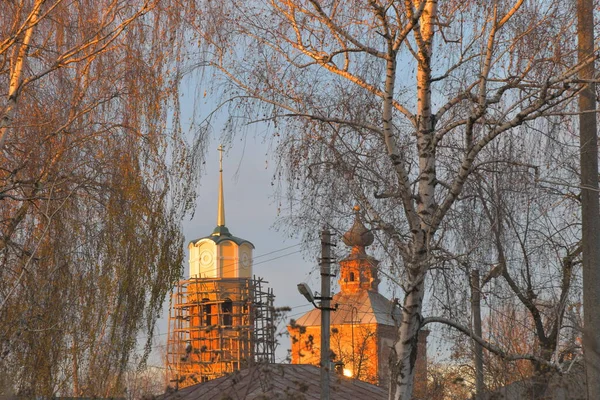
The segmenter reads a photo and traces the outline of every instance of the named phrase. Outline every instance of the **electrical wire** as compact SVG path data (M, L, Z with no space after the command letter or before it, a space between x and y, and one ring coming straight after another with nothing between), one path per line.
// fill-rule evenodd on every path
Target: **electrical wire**
M239 261L234 261L230 263L222 266L221 268L217 267L209 269L204 271L204 273L210 273L217 272L221 270L223 275L224 272L230 272L238 267ZM278 259L291 255L296 254L301 252L301 249L296 251L292 252L265 260L260 260L262 261L256 263L252 262L252 266L252 267L258 265L262 264ZM301 245L301 243L297 243L297 244L269 252L252 258L253 261L259 258L293 248Z

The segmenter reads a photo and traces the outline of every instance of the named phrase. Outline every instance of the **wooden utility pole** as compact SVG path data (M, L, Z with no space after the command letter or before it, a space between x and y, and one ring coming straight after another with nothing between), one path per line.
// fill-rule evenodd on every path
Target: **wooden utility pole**
M595 85L592 80L595 79L594 52L594 9L592 0L577 0L578 62L586 65L580 71L580 79L587 83L580 94L579 103L581 187L583 266L583 289L584 323L583 340L587 382L588 399L600 399L600 293L598 289L600 285L600 216L598 188L598 157L596 111Z
M481 319L480 296L481 292L479 271L475 269L471 271L471 307L473 326L473 334L480 338L482 337L482 324ZM481 344L477 341L474 341L474 360L476 375L476 400L480 400L484 389L483 366L483 353Z
M331 280L331 233L327 230L323 230L321 236L322 251L321 260L321 301L320 305L321 315L321 357L320 361L321 371L321 400L330 400L330 395L329 381L330 369L330 315L331 309L330 305L331 295L330 278Z

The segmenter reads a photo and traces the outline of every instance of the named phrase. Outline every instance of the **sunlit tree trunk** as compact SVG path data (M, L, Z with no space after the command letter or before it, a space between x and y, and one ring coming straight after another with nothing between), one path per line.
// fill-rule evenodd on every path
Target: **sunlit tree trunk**
M429 246L434 230L431 223L435 210L434 196L435 192L436 171L435 166L434 127L431 106L431 52L434 30L433 23L436 17L437 1L427 0L419 19L419 23L412 29L418 49L417 57L417 108L415 125L416 129L419 177L418 182L418 193L415 212L410 206L405 212L411 224L412 242L409 246L409 259L405 260L408 268L409 283L403 306L402 319L397 342L392 353L397 359L393 361L392 369L394 382L390 385L390 397L394 399L411 399L413 391L418 337L421 322L424 296L424 279L428 269Z
M17 104L22 76L22 73L34 29L38 22L42 4L44 3L44 0L36 0L36 1L28 17L23 24L23 29L21 33L17 34L18 37L14 39L15 43L21 43L13 49L15 56L10 65L10 78L6 104L0 119L0 152L3 149L7 134L13 119L13 115ZM22 35L22 39L18 38Z

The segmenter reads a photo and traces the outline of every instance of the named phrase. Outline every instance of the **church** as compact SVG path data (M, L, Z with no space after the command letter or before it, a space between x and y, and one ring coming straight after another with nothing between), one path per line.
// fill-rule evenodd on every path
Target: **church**
M167 377L171 388L178 390L200 383L223 379L235 372L256 368L257 365L275 365L274 293L263 280L254 276L252 271L254 245L248 240L234 236L225 223L225 209L222 160L223 150L220 146L218 202L216 224L211 234L189 241L189 276L178 283L173 292L170 306L166 361ZM338 307L331 314L331 339L330 350L331 368L337 371L342 381L360 381L378 386L381 390L389 384L389 355L396 338L400 317L398 307L379 292L378 261L365 251L375 241L372 232L365 227L360 216L360 209L355 206L355 218L351 229L342 236L343 241L350 249L349 254L339 262L339 280L340 292L334 295L331 303ZM313 309L295 321L291 321L288 330L291 340L291 364L316 365L320 364L320 338L321 330L320 309ZM416 370L415 398L425 398L419 395L426 390L426 332L420 332Z
M252 265L254 245L249 241L232 235L225 223L225 209L222 160L223 147L219 146L220 157L217 223L211 234L189 241L189 278L180 281L173 292L170 307L166 366L170 386L178 389L224 376L248 367L257 362L273 363L275 345L273 323L273 290L265 287L266 282L252 274Z
M340 292L334 295L330 303L338 308L331 313L330 351L331 362L338 371L348 377L385 387L389 385L389 359L391 349L396 339L400 320L400 312L396 305L379 293L378 261L367 254L366 249L375 240L372 232L365 227L360 217L360 207L355 207L355 217L353 225L342 237L344 244L350 247L350 253L339 262L339 280ZM321 310L313 309L288 325L291 341L291 356L293 364L320 364ZM416 363L415 398L425 398L427 379L426 338L429 331L422 331L419 335L417 358Z

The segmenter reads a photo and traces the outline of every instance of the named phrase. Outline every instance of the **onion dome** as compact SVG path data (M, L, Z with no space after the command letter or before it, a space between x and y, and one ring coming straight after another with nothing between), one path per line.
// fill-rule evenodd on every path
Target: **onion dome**
M355 219L353 225L350 230L345 233L342 238L344 243L348 246L354 247L356 246L360 247L364 247L368 246L372 244L374 240L374 236L371 231L366 228L362 222L359 214L360 210L359 206L354 206L355 215Z

